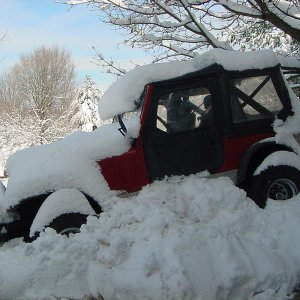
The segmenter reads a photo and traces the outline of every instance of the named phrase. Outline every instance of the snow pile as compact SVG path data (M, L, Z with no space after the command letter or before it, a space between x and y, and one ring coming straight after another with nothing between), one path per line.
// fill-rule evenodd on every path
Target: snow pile
M13 141L14 142L5 141L1 141L0 152L0 176L4 176L5 175L6 167L6 162L9 156L10 156L16 152L28 147L30 147L30 145L29 144L21 143L18 145Z
M130 138L123 138L118 131L119 124L115 123L106 125L92 132L77 132L72 134L61 140L48 145L37 146L17 152L8 159L7 167L10 178L8 182L5 198L7 204L13 206L19 203L19 201L28 197L42 194L49 191L53 191L63 188L76 188L90 196L104 205L103 200L112 193L102 175L96 162L106 157L119 155L126 152L130 147ZM135 137L138 133L140 124L138 119L132 119L126 123L128 130L128 136Z
M293 116L289 116L285 122L284 121L284 126L282 126L282 120L279 119L275 120L274 127L274 129L278 136L282 136L291 134L291 133L295 134L299 134L300 132L300 121L299 123L300 117L300 103L299 99L293 91L291 87L288 83L286 79L283 77L285 81L285 84L288 90L289 96L291 100L292 109L294 114Z
M261 173L271 166L289 166L298 169L300 172L300 162L299 157L296 153L287 151L277 151L272 153L259 165L259 166L255 171L253 175L257 175Z
M0 176L4 176L5 171L5 167L6 161L10 154L10 153L7 148L8 147L1 147L0 158Z
M37 214L34 219L30 229L30 237L34 236L36 232L40 232L44 230L46 226L50 224L54 219L64 214L75 213L80 213L84 215L95 215L94 211L87 201L86 197L82 193L75 189L61 189L51 194L41 206Z
M103 120L124 112L130 111L135 109L135 102L140 96L143 91L145 85L149 83L178 77L185 74L201 70L214 64L219 64L226 70L231 71L235 70L240 71L248 69L261 69L269 67L274 67L280 63L274 52L270 50L263 50L252 52L246 52L232 51L220 49L213 49L200 55L196 58L187 61L163 63L141 66L129 72L114 83L111 86L104 94L101 99L99 106L99 112L100 116Z
M285 299L299 281L300 269L300 197L283 202L277 201L269 201L265 210L261 210L250 200L246 198L245 192L235 187L229 179L201 179L196 175L183 178L174 178L167 181L156 182L144 188L138 196L130 199L111 198L111 208L104 212L99 219L89 216L87 225L82 227L82 232L69 238L57 235L50 228L31 244L25 244L20 240L13 240L3 246L0 253L0 299L55 299L60 296L79 300L86 295L101 296L105 299L174 299L200 299L205 300L224 299Z

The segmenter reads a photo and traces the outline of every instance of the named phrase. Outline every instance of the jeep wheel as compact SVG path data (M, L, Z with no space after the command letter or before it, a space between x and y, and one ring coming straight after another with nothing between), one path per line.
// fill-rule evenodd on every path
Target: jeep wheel
M81 225L85 224L87 219L87 216L79 213L72 213L68 214L63 214L53 220L47 227L53 228L58 233L63 235L67 235L67 236L72 233L74 234L80 232L80 229Z
M300 171L293 167L281 165L282 166L273 166L250 178L245 188L247 192L249 197L254 200L259 207L264 208L266 204L268 198L275 200L286 200L291 198L299 193L300 189Z

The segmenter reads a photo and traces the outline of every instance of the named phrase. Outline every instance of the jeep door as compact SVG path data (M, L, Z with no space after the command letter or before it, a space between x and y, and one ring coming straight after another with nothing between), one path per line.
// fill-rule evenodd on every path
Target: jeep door
M142 135L143 144L147 167L151 179L162 178L165 176L178 175L187 175L207 170L212 173L220 167L223 161L223 141L221 127L221 122L222 114L219 110L219 97L221 97L218 78L214 78L210 80L205 79L201 80L198 79L154 84L154 90L152 99L148 113L146 123Z

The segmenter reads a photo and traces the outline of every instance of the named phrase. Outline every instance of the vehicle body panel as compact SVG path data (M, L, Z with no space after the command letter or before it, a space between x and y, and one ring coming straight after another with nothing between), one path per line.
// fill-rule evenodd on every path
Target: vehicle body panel
M128 152L122 155L114 157L108 158L104 160L98 162L102 173L106 180L111 190L116 190L125 191L129 193L134 192L140 190L144 186L151 182L148 176L148 171L147 171L141 139L139 138Z
M244 136L231 138L224 138L224 160L222 165L218 172L225 172L234 169L238 169L241 163L242 158L250 146L266 138L274 136L274 132L269 132L255 135Z

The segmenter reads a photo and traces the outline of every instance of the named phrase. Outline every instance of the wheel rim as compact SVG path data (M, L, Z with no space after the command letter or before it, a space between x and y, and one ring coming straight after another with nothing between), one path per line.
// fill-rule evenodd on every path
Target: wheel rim
M300 192L296 184L292 181L288 179L284 178L281 178L276 180L270 185L268 192L268 198L270 198L274 200L286 200L291 198Z
M67 228L60 231L59 233L63 235L67 235L68 236L69 234L73 234L80 233L80 229L76 227L69 227L71 228Z

